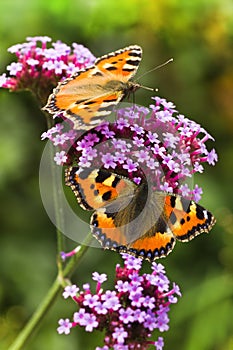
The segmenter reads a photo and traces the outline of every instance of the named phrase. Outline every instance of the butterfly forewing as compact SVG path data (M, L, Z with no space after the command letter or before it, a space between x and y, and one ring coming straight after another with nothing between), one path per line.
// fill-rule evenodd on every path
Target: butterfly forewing
M103 56L97 59L95 64L98 68L103 74L107 74L111 73L116 78L118 74L121 81L127 81L134 76L137 71L142 55L142 50L140 46L136 45L132 45L123 49L121 49Z
M111 113L113 106L120 102L125 96L139 88L139 85L129 81L135 74L141 60L142 50L138 45L134 45L127 47L103 56L97 59L94 66L88 68L75 74L71 77L60 83L50 96L47 105L43 108L53 114L63 113L66 118L71 120L74 124L74 129L83 129L87 130L100 123L105 117Z
M91 210L103 207L107 205L117 198L123 197L127 198L133 194L136 186L130 180L124 179L117 175L112 173L105 170L90 168L85 168L71 167L65 170L65 181L66 185L70 186L74 193L79 203L83 208L87 210Z

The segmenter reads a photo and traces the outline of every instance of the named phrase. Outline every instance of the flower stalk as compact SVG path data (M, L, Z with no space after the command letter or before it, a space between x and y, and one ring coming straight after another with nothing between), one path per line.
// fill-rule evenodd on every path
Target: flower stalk
M92 239L92 235L90 233L86 239L81 246L79 250L76 250L76 255L72 256L62 271L60 271L46 295L37 308L26 325L20 332L14 341L11 345L8 350L22 350L29 341L32 336L37 330L56 300L64 286L67 285L66 279L70 277L84 255L87 250Z

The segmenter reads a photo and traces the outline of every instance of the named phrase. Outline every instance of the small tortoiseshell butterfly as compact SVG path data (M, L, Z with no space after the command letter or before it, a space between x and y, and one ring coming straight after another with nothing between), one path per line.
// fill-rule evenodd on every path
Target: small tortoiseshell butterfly
M125 97L139 88L139 84L129 81L136 74L142 55L142 50L140 46L133 45L108 54L101 57L96 60L94 65L84 70L81 70L65 80L60 82L49 97L47 105L43 109L53 114L58 114L62 112L65 117L74 123L74 129L82 129L87 130L99 124L105 117L111 113L113 107L117 104Z
M76 167L71 167L66 170L65 179L66 185L70 186L74 193L81 207L86 210L94 210L90 221L91 229L93 234L104 248L121 251L152 261L158 258L167 256L174 247L176 239L183 242L190 241L196 236L204 232L208 233L215 223L215 218L211 213L198 204L194 202L177 195L154 191L150 191L147 183L143 182L139 185L137 185L129 179L113 173L107 170L99 169L83 169Z

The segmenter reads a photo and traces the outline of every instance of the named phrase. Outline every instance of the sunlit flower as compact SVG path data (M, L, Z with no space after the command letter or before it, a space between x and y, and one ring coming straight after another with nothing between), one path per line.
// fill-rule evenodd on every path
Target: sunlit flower
M97 345L96 350L105 349L147 349L153 345L157 350L162 350L163 346L163 338L159 336L157 341L151 341L152 331L163 332L169 330L169 319L168 314L171 304L177 303L178 299L181 295L179 287L175 284L170 289L170 282L165 274L165 270L162 264L151 263L151 273L144 273L140 274L142 260L125 253L121 253L124 260L124 268L117 264L116 268L115 285L113 290L103 290L102 285L107 280L107 275L96 272L93 273L93 280L97 282L95 293L91 292L89 284L86 284L83 291L74 285L66 287L63 294L64 298L71 297L77 304L79 309L73 313L73 321L61 319L57 330L59 334L69 334L71 328L78 326L84 327L87 332L98 330L105 332L104 345L102 348Z
M10 73L8 78L4 72L0 77L0 87L16 91L27 89L34 93L38 98L41 105L44 105L51 91L57 84L61 80L71 75L76 72L93 64L95 60L95 58L89 50L82 45L79 45L75 43L72 44L72 48L60 41L54 42L47 36L36 36L34 37L27 37L27 42L14 45L8 49L9 52L16 55L17 62L13 62L7 66L7 71Z
M196 201L201 200L202 189L196 184L193 188L190 179L195 173L203 173L203 163L214 165L217 160L217 155L214 149L208 151L206 142L213 139L206 130L194 121L190 120L177 112L173 103L168 102L164 99L154 96L155 103L150 105L150 109L135 105L131 107L123 108L116 111L116 121L112 123L105 122L81 135L75 129L70 139L67 130L61 129L54 133L54 128L42 134L42 139L49 138L54 145L58 145L62 150L67 152L67 162L61 161L61 164L70 164L74 161L81 168L103 168L129 178L139 185L143 179L149 180L152 190L163 191L169 193L176 193Z

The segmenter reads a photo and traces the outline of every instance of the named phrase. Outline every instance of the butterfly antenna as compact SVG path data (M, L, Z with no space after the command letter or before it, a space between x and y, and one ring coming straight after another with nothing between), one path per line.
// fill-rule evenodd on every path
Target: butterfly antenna
M163 63L153 68L148 71L147 71L141 75L135 80L138 81L138 79L139 79L144 76L151 72L156 70L166 65L171 62L173 62L173 58L170 58L170 59ZM154 91L155 90L151 88L147 88L147 89L152 90ZM146 87L141 86L144 88Z
M157 93L158 89L159 88L151 88L146 86L140 85L140 89L141 88L151 91L156 91Z

